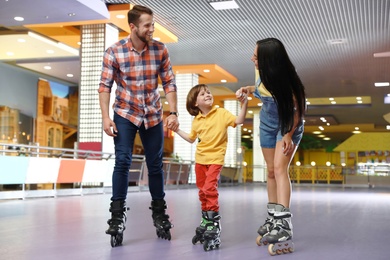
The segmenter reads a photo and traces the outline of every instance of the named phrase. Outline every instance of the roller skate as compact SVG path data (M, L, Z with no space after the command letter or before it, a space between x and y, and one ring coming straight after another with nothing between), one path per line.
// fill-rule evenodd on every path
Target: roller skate
M111 202L109 211L111 212L111 218L107 222L109 226L109 228L105 231L107 235L108 234L111 235L111 246L114 247L119 246L122 244L123 238L123 233L125 229L125 225L127 218L126 211L130 209L126 206L126 202L122 200L120 201L113 201Z
M203 244L203 248L206 252L207 251L219 248L221 243L220 236L221 231L220 218L221 218L218 212L211 211L207 211L206 214L206 220L208 221L206 224L206 229L203 235L204 240Z
M268 251L270 255L274 255L278 254L279 255L283 253L292 253L294 250L294 245L292 241L293 232L292 231L292 224L291 219L292 215L289 208L286 208L278 203L275 207L275 212L274 216L275 222L273 227L269 234L265 238L269 244Z
M207 215L207 213L206 211L202 211L202 219L199 227L197 227L195 231L196 233L194 237L192 239L192 244L194 245L198 242L200 242L202 245L204 241L204 233L206 229L206 224L210 222L206 219Z
M274 219L275 207L276 204L272 203L268 203L267 206L268 216L265 221L265 223L261 226L259 227L258 231L257 231L259 235L256 239L256 242L258 246L265 245L269 244L265 238L269 233L271 230L274 223Z
M167 207L166 204L165 200L161 199L163 200L153 200L151 203L151 207L148 209L152 209L152 213L153 223L156 228L156 233L158 237L164 239L171 240L171 235L170 230L173 226L169 220L169 215L165 214L165 211Z

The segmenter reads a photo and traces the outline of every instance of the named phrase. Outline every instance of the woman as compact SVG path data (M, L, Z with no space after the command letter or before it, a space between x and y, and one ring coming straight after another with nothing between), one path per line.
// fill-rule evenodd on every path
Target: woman
M260 114L260 143L267 167L268 173L267 185L268 201L268 216L265 222L258 230L259 236L257 242L260 246L261 243L275 243L292 239L292 228L290 207L291 189L291 185L288 168L298 146L303 134L303 117L306 109L305 92L304 87L283 45L279 40L272 38L268 38L257 42L253 55L251 59L254 63L259 72L260 77L257 81L255 86L248 86L240 88L237 92L237 97L243 93L247 94L252 93L263 102Z

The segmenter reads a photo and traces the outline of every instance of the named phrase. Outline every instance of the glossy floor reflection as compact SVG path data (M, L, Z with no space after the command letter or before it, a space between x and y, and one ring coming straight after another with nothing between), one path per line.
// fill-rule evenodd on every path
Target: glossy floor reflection
M200 221L200 208L195 187L180 189L167 189L168 212L175 226L172 230L172 241L157 239L151 217L149 192L130 192L127 197L130 208L127 225L122 246L114 248L110 247L110 236L105 234L106 222L109 216L108 208L111 194L49 198L0 201L0 259L141 259L241 259L317 259L390 259L389 249L390 227L389 223L390 209L390 190L351 188L344 188L340 186L293 186L292 206L295 249L294 253L277 256L269 256L266 247L258 247L255 242L258 227L264 220L267 200L265 184L250 184L237 186L221 187L220 194L222 233L221 249L205 252L200 244L192 245L191 240Z

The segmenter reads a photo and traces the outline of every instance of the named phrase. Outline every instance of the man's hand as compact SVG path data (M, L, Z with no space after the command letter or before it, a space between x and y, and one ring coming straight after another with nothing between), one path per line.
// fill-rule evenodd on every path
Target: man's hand
M177 131L179 127L179 123L178 118L176 115L170 115L165 119L164 126L165 126L169 129L175 132Z
M116 137L117 129L115 123L108 117L103 119L103 129L105 133L109 136L114 137Z

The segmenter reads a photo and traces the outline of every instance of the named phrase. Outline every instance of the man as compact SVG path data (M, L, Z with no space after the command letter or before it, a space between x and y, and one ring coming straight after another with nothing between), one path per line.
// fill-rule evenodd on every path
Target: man
M170 240L171 236L169 229L174 226L169 222L169 217L165 212L166 207L163 174L163 143L164 139L162 118L163 114L162 106L158 88L158 76L160 77L170 110L170 114L165 121L165 125L174 131L179 127L177 108L176 84L167 48L163 43L153 40L154 25L153 12L147 7L136 5L128 12L128 21L131 31L128 37L114 44L105 51L101 79L98 91L103 123L103 129L106 134L113 137L115 146L115 163L112 180L112 194L110 207L111 217L108 221L109 227L105 233L111 235L111 243L113 247L121 244L126 220L126 201L128 185L128 176L131 163L134 140L138 131L144 148L149 180L149 188L152 199L151 206L153 222L157 230L158 237ZM115 102L113 106L114 112L113 121L109 116L110 93L114 80L117 85Z

